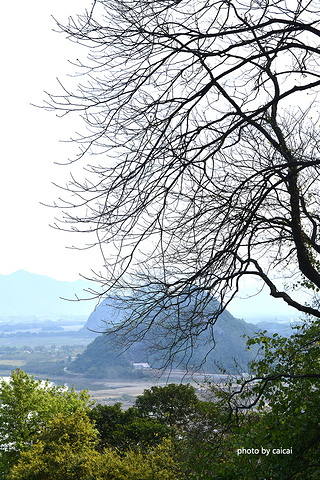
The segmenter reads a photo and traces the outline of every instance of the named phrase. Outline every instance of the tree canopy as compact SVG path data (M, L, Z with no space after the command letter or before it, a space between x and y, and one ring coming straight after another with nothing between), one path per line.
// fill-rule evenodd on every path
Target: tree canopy
M188 384L187 385L170 383L166 387L156 386L151 387L151 389L145 389L143 395L137 397L135 404L136 407L142 416L154 418L160 422L167 424L171 426L176 425L184 425L190 423L190 422L200 403L195 392L195 388Z
M53 416L57 414L71 416L78 413L83 414L88 413L91 402L87 392L83 391L78 394L72 389L54 386L48 381L37 380L18 369L13 371L8 383L2 379L0 383L0 465L2 478L7 478L8 471L18 460L23 452L28 450L37 437L41 430Z
M63 228L87 232L102 251L104 271L95 277L104 285L104 294L125 297L129 313L123 323L114 327L125 332L127 340L136 331L135 340L158 321L167 327L166 335L171 337L171 356L191 344L203 329L210 329L221 312L239 291L243 277L254 276L270 288L270 294L304 313L320 317L317 293L320 287L319 256L319 129L318 93L320 84L319 69L320 5L318 1L298 0L289 5L283 0L242 1L236 0L94 0L92 9L58 26L68 37L88 49L87 59L74 62L82 76L76 88L63 85L61 94L49 96L48 107L63 114L81 115L87 128L72 140L81 148L74 160L87 162L85 180L72 177L65 189ZM306 286L315 296L306 304L293 290ZM287 286L277 284L276 277L287 278Z
M248 480L258 478L286 480L316 479L320 476L319 453L320 446L319 423L319 409L320 405L319 388L319 320L300 326L300 330L289 338L283 338L276 334L270 337L264 332L249 340L249 345L259 344L263 351L263 356L252 364L252 376L245 380L233 377L229 384L230 390L226 386L222 390L213 385L215 400L211 407L216 423L214 428L204 433L204 438L198 438L187 447L191 452L187 462L189 470L189 478L218 479L244 478Z
M175 431L150 418L143 418L137 414L137 408L123 413L119 406L111 407L98 405L91 411L89 407L93 404L86 390L77 393L72 389L56 387L49 382L37 381L20 370L14 370L8 382L0 381L0 477L6 480L55 480L59 478L66 480L176 480L179 470L179 465L173 455L174 445L169 436Z

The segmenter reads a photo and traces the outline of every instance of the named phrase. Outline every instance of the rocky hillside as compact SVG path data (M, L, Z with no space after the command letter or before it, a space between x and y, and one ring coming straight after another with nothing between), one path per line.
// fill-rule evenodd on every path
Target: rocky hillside
M233 373L247 371L249 362L254 358L256 351L246 349L246 336L251 336L259 330L257 326L247 323L232 316L228 311L224 311L218 319L214 328L214 336L216 344L214 350L210 353L213 343L208 332L204 331L199 337L192 351L182 352L176 356L173 363L174 367L183 368L196 369L202 362L206 358L203 368L205 372L218 372L217 364ZM165 347L165 336L162 329L158 324L142 341L136 342L125 351L125 359L132 363L148 362L153 368L160 368L165 360L162 351L155 348L155 339L161 338L161 348ZM82 331L87 331L89 335L95 336L100 333L107 330L110 325L118 323L123 316L123 312L115 307L110 300L104 300L90 315L86 324ZM106 335L103 340L104 349L112 356L117 357L121 351L121 346L115 346L113 337ZM236 359L238 366L236 368L234 359ZM93 349L92 356L96 356ZM87 351L86 356L91 354Z

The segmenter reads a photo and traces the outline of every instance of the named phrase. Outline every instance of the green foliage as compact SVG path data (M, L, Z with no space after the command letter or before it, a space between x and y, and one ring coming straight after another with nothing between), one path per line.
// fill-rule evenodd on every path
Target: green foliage
M95 451L93 447L96 436L95 432L86 415L75 412L71 417L64 414L56 415L44 428L40 434L36 443L27 451L22 453L19 463L12 469L10 480L55 480L59 479L68 480L171 480L177 479L178 466L172 456L172 445L169 438L152 450L143 455L140 451L128 451L121 455L116 451L109 448L102 453Z
M179 477L179 466L173 457L173 445L170 439L165 439L161 444L145 454L139 452L129 451L124 456L120 456L115 452L111 450L107 450L102 457L102 463L103 477L100 479L107 480L177 480Z
M120 402L112 406L103 406L99 404L92 409L89 414L90 418L94 421L96 427L99 433L99 449L101 451L105 447L111 446L120 450L126 450L129 448L135 449L138 447L141 449L149 448L159 444L164 438L169 436L174 433L173 429L152 418L142 418L140 412L137 408L132 407L125 411L122 411Z
M199 404L199 400L196 395L195 390L190 384L185 385L172 383L164 387L158 386L152 386L151 389L145 389L143 395L137 397L135 404L136 407L143 417L151 417L163 423L171 426L176 425L185 425L189 423L192 416L194 415Z
M0 400L1 478L8 480L91 480L172 480L177 478L178 465L173 458L173 447L169 435L172 429L153 419L142 418L138 410L134 408L122 413L119 403L113 407L97 406L90 412L90 396L85 392L76 395L75 391L52 386L49 382L37 381L22 371L17 370L12 372L9 384L3 381L0 385ZM100 448L96 449L100 435ZM94 423L99 427L99 432L95 429ZM102 449L103 445L108 445L107 449Z
M267 336L265 332L247 341L249 345L260 345L263 355L252 364L252 377L246 380L234 378L230 380L230 390L215 391L219 399L214 407L220 418L220 424L215 427L216 435L207 438L190 449L190 441L184 445L185 462L184 467L189 479L226 479L243 478L247 480L262 478L270 480L288 480L292 478L296 480L320 478L320 468L318 460L320 455L319 417L320 405L319 343L320 345L319 320L298 327L298 332L289 338L282 338L276 334L272 337Z
M320 478L319 456L320 452L319 420L320 402L319 346L320 342L319 320L298 327L297 332L288 339L275 334L269 337L264 332L248 340L248 347L260 347L261 355L252 365L252 376L246 379L234 377L220 390L215 386L215 402L201 402L191 385L171 384L164 387L153 386L136 399L136 405L123 412L120 404L109 406L97 405L90 410L89 394L54 387L47 382L37 381L20 370L13 371L9 384L1 381L0 388L1 407L0 412L1 466L2 478L10 480L76 480L232 480L236 479L299 480Z
M35 443L31 445L27 451L22 452L18 464L14 466L11 472L10 480L35 480L56 479L60 478L66 480L94 478L95 464L99 462L99 456L94 449L94 444L96 436L96 432L85 412L78 410L70 414L63 412L55 414L46 424L38 435Z
M2 380L0 384L0 462L3 478L13 464L17 462L22 452L29 449L30 445L34 440L42 427L49 421L52 416L59 413L72 414L77 411L88 412L90 404L89 395L84 391L78 395L73 389L69 390L61 387L52 386L49 382L38 381L28 375L18 368L12 374L8 383Z

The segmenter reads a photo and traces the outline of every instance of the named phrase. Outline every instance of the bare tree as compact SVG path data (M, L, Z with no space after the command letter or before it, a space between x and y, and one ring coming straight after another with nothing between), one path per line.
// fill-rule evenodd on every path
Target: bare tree
M75 62L82 75L75 91L64 86L61 95L51 95L47 106L63 114L81 114L87 129L73 140L81 147L76 161L91 155L86 181L72 179L68 185L63 219L71 229L94 233L102 253L105 270L96 276L104 287L104 294L119 296L129 301L130 313L116 329L126 334L127 341L141 337L156 323L166 324L165 345L171 339L170 356L182 348L192 348L196 338L203 330L212 328L216 319L238 292L242 278L254 275L270 288L270 294L300 311L320 318L319 303L315 294L320 287L319 254L319 178L320 165L318 131L319 127L318 96L320 81L320 2L304 0L290 2L290 8L284 0L96 0L90 11L59 26L70 38L88 48L87 62ZM278 275L289 278L292 286L306 286L315 296L307 305L288 287L281 289L275 280Z

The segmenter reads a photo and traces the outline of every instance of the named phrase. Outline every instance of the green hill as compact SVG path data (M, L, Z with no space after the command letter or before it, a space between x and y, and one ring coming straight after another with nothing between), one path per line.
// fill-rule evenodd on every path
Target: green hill
M113 348L111 346L109 338L105 335L98 335L87 347L85 351L76 358L68 367L68 371L83 374L89 377L98 378L136 378L140 372L135 371L132 365L127 358L126 354L118 355L118 352Z
M193 370L198 370L200 365L203 372L210 373L218 372L218 365L232 373L244 372L248 370L248 364L257 353L256 349L248 351L246 347L246 340L245 335L252 336L259 330L256 326L235 318L228 311L224 311L219 317L213 328L215 347L211 352L213 342L208 330L201 333L192 349L181 350L175 356L171 365L175 368ZM126 375L132 375L132 363L148 363L154 368L160 368L164 366L165 358L163 353L168 345L170 335L160 322L149 331L142 341L135 342L121 354L123 347L115 344L115 339L113 335L101 335L94 340L83 354L73 363L72 368L73 372L84 373L97 377L106 376L117 370L120 375L121 369L126 369ZM100 332L107 329L112 322L121 321L121 310L114 308L109 300L104 300L89 317L83 331ZM239 366L236 368L234 358ZM111 376L119 376L115 373Z

